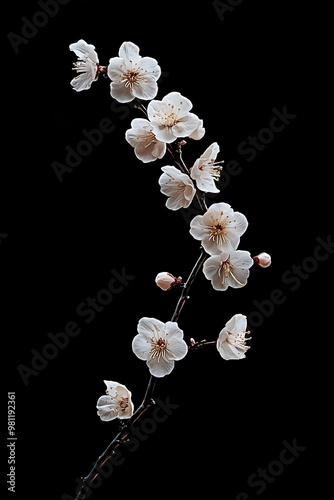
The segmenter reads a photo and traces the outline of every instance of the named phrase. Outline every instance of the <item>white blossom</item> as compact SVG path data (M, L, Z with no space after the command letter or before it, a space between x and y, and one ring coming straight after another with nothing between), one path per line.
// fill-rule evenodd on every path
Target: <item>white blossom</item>
M118 57L114 57L109 60L109 64L107 70L108 75L111 80L110 92L113 98L122 103L129 102L136 98L144 100L150 100L157 96L158 88L157 81L161 75L161 69L156 60L151 57L143 57L139 55L139 47L135 44L131 42L123 42L119 50Z
M131 128L126 131L125 137L127 141L134 149L136 157L145 163L152 162L163 157L166 152L166 144L160 141L158 141L154 133L154 126L146 119L136 118L131 121Z
M148 105L147 110L148 118L157 127L156 135L157 139L163 142L170 143L174 142L178 138L183 138L188 137L196 131L202 130L202 121L194 114L189 112L193 106L190 100L182 95L178 92L171 92L161 100L152 100Z
M251 338L246 338L246 335L250 333L246 331L247 325L247 317L242 314L235 314L226 324L219 334L216 345L218 351L225 360L236 360L245 358L246 352L251 348L245 344Z
M216 142L211 144L194 164L190 171L190 175L196 182L197 188L204 192L218 193L219 191L215 185L215 181L218 181L220 177L220 173L223 168L219 165L223 162L216 162L216 158L220 150L219 146Z
M163 377L171 373L175 365L175 361L181 360L186 356L188 349L186 342L183 339L183 332L178 326L176 322L169 321L164 323L154 318L144 317L139 320L137 329L138 333L134 338L132 342L132 348L135 355L140 359L145 361L151 374L156 377Z
M163 172L158 181L159 183L161 192L168 197L166 204L167 208L174 211L183 208L189 207L196 193L196 189L192 181L188 175L183 173L174 166L166 166L161 168Z
M239 212L234 211L229 204L222 202L211 205L204 215L198 215L193 218L190 223L190 233L195 239L200 240L205 251L211 255L218 254L223 251L226 252L236 249L239 245L240 237L246 230L248 226L248 222L245 216Z
M206 278L211 281L212 286L215 290L224 291L229 287L236 288L240 288L246 285L249 275L249 270L254 262L249 252L242 250L234 250L236 251L225 252L215 255L210 256L203 264L203 272Z
M73 69L79 74L70 82L73 88L78 92L90 89L92 83L98 79L99 71L99 60L94 45L88 44L82 39L77 42L69 45L69 49L77 55L78 61L73 64Z
M96 406L98 410L97 413L103 421L109 421L115 419L115 418L122 419L130 418L132 416L134 407L131 398L132 396L130 391L123 385L118 383L118 382L103 380L107 387L106 391L106 395L101 396L98 400Z

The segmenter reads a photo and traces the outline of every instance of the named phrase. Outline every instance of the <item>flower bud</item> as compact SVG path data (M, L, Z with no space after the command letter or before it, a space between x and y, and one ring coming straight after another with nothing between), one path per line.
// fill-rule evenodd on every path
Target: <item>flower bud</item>
M165 272L161 272L156 276L155 281L158 287L160 287L163 291L167 291L171 289L174 286L182 283L182 279L181 277L175 278L171 273Z
M258 265L263 268L269 267L271 264L271 257L268 253L264 252L261 253L253 258L254 262Z

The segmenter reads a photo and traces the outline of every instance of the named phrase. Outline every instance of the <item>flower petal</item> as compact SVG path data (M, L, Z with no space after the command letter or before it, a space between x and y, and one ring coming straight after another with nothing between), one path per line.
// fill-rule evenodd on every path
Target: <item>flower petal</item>
M161 69L157 62L154 58L150 57L142 57L140 62L140 66L142 70L144 70L145 74L150 77L155 78L153 79L157 80L160 78L161 74Z
M196 176L196 178L195 178L198 189L204 192L204 193L208 192L209 193L219 193L220 191L216 186L213 178L210 174L209 172L202 172L201 175ZM192 170L193 172L193 167Z
M178 322L167 321L165 325L165 330L167 335L172 336L174 337L172 338L178 338L183 339L184 333L182 329L181 330L177 323Z
M137 98L140 99L146 100L150 100L156 97L158 90L158 86L154 77L147 76L145 82L141 82L141 84L133 87L132 90L133 95Z
M109 60L109 64L107 68L107 73L110 79L113 80L121 80L121 76L124 72L124 67L121 66L124 64L124 60L118 57L114 57Z
M95 46L90 44L88 44L82 39L81 39L77 42L69 45L69 49L75 53L79 59L83 59L84 60L88 58L95 63L98 64L99 62L97 54L95 50Z
M238 245L240 240L240 236L245 232L248 226L248 220L244 215L239 212L233 212L233 217L231 217L231 221L228 227L228 238L232 247L236 249Z
M166 144L159 141L153 142L150 146L146 146L145 143L138 143L135 147L135 153L136 157L142 161L142 162L147 163L160 159L165 155L166 151Z
M92 82L94 81L88 73L82 73L76 77L72 79L70 83L73 88L78 92L90 89L91 87Z
M242 268L250 268L254 263L253 257L252 259L250 252L242 250L237 250L235 251L230 253L231 261L235 267Z
M97 413L103 421L109 421L114 419L117 418L117 403L114 399L107 395L104 395L99 398L97 402L96 407L98 409Z
M182 359L187 355L188 351L188 347L186 343L183 339L173 337L169 339L169 348L172 354L173 359L177 361Z
M160 378L165 376L171 373L175 365L175 361L173 360L168 360L164 358L161 357L158 362L156 358L152 358L147 361L147 365L151 374L156 377Z
M234 346L224 342L224 343L217 345L217 347L218 351L223 358L223 359L228 360L236 360L245 358L245 351L238 349Z
M247 329L247 317L243 314L238 313L233 316L228 322L227 320L225 327L227 331L234 334L240 332L245 332Z
M175 109L178 110L178 115L179 119L187 115L192 108L193 107L192 103L188 98L184 97L181 93L177 92L170 92L169 94L165 96L162 100L162 102L171 105L169 106L174 106Z
M215 161L220 150L219 146L217 142L215 142L210 145L200 157L200 163L207 163L211 161L211 160Z
M119 102L124 103L130 102L134 99L134 95L132 94L131 87L127 87L122 83L112 82L110 86L111 91L110 89L111 96Z
M116 389L118 385L118 383L117 382L104 380L104 382L107 388L106 390L109 395L113 397L115 397L116 393Z
M189 138L195 140L199 140L203 138L205 134L206 131L204 127L203 126L203 120L199 120L199 122L198 126L194 131L194 132L189 135Z
M157 124L156 126L156 130L155 134L157 139L162 142L169 144L175 141L177 139L176 138L173 133L173 128L171 127L167 127Z
M108 409L110 408L106 406L107 407L101 407L97 412L98 416L100 417L102 421L110 421L116 419L118 415L117 416L117 412L112 412Z
M214 255L207 258L203 265L202 269L204 274L207 279L212 280L214 275L217 273L222 261L221 255L220 254L218 255ZM227 255L226 253L227 257L228 259L228 253Z
M115 407L117 406L114 399L112 398L108 395L104 395L100 397L97 402L97 407L101 407L106 406Z
M159 320L149 317L143 317L138 321L137 331L142 335L148 340L149 340L153 337L158 338L160 337L160 332L164 331L165 324Z
M140 51L138 46L132 42L128 41L124 41L126 42L123 42L119 50L119 57L128 60L132 62L136 62L137 61L141 58L139 55L139 51Z
M132 349L135 355L140 359L146 361L150 356L150 354L152 346L151 341L145 336L139 333L133 338L132 343Z
M182 118L180 118L176 124L172 127L173 129L173 133L175 137L187 137L195 131L199 124L199 120L197 116L192 113L188 113L187 115Z
M209 234L209 228L204 225L203 222L203 217L202 215L198 215L194 217L193 218L190 223L190 233L194 238L198 240L202 240L206 234Z

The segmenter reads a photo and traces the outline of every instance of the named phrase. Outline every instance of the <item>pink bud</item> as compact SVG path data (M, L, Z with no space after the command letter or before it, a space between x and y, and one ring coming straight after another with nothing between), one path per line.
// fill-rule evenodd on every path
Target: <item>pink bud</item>
M263 268L269 267L271 264L271 257L268 253L264 252L261 253L253 258L254 262L258 265Z
M167 291L169 290L174 286L182 283L182 279L181 277L175 278L171 273L165 272L161 272L156 276L155 281L158 287L159 286L163 291Z

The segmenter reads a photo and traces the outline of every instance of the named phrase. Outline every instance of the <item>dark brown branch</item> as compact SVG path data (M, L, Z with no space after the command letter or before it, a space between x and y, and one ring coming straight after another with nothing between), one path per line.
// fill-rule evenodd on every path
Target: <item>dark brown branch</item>
M154 403L152 398L156 382L156 377L150 376L144 398L141 404L131 417L126 422L105 450L96 461L93 467L87 476L82 479L82 483L75 500L84 500L90 492L90 487L93 481L100 475L100 471L104 464L110 459L117 448L125 444L131 435L130 429L137 421L141 419Z
M208 256L204 250L202 249L199 257L189 276L182 289L182 292L172 317L171 321L175 321L177 322L180 316L182 310L186 302L189 298L189 291L198 273L202 267L204 262Z

